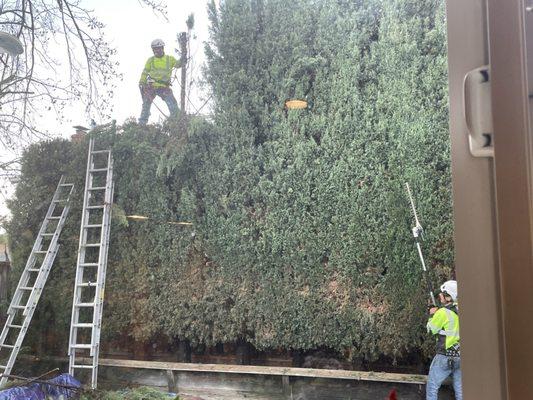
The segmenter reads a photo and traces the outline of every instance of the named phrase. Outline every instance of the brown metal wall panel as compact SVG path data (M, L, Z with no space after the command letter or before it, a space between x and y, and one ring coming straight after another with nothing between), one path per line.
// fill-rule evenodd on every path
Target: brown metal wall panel
M532 365L533 355L533 268L532 221L533 215L531 189L531 176L532 166L527 73L524 16L525 3L521 0L488 0L488 11L490 31L489 37L492 75L492 89L497 205L503 327L504 329L508 400L532 398L533 369Z
M475 158L470 154L463 110L463 78L467 72L488 63L486 40L485 3L480 0L448 0L447 5L448 26L450 119L454 213L454 232L457 276L459 287L461 330L461 351L464 399L504 400L504 371L503 340L500 326L499 283L496 238L496 222L494 206L493 161L489 158Z

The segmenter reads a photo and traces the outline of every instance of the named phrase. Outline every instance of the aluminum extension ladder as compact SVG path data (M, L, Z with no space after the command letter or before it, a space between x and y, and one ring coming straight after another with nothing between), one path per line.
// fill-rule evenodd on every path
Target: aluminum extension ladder
M89 145L83 206L72 310L69 344L69 373L74 376L75 370L91 370L91 387L95 389L97 384L99 348L108 251L109 242L111 210L113 195L113 161L111 149L95 150L95 142L91 137Z
M0 351L9 350L10 354L5 366L0 366L0 370L3 375L0 381L0 386L5 384L12 369L44 287L59 247L58 240L70 208L70 199L75 185L66 183L64 177L61 177L26 264L7 312L7 319L0 337ZM16 341L12 341L16 335ZM61 212L57 212L62 207Z

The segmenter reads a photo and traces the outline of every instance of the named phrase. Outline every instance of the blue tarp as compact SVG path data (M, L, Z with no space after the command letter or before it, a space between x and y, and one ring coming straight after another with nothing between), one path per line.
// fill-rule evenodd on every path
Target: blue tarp
M70 375L68 374L63 374L46 381L47 383L32 383L26 386L16 387L0 391L0 400L34 400L59 399L61 395L63 399L71 399L76 398L76 391L74 390L54 385L57 384L66 386L79 387L81 386L80 382Z

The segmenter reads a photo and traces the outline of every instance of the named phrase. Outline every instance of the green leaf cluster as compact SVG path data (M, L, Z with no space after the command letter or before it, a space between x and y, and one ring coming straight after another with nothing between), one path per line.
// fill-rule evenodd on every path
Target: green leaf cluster
M128 389L117 391L92 391L81 394L80 400L171 400L180 400L179 396L172 397L170 395L149 387L141 387L133 389Z

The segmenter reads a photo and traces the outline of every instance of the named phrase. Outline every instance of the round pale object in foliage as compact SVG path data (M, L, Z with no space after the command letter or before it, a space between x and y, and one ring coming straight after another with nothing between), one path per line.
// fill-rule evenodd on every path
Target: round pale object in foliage
M285 107L288 109L303 109L307 108L308 104L307 101L299 99L290 99L285 102Z

